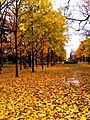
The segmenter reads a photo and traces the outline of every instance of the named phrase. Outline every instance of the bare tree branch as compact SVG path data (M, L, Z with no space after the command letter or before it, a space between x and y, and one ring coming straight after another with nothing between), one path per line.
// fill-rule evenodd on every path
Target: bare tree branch
M78 19L66 17L68 20L77 21L82 22L88 20L90 17L90 15L89 15L84 19Z

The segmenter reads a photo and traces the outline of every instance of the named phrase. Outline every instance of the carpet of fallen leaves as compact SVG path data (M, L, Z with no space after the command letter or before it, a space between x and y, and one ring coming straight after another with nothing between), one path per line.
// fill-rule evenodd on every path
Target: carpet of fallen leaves
M60 64L62 65L58 65L51 67L47 68L45 67L43 71L42 71L40 67L36 68L36 72L32 73L31 72L30 68L28 69L24 69L21 71L19 71L19 78L15 78L15 69L13 65L4 65L4 67L1 75L0 76L0 120L90 120L90 65L76 64L78 65L68 65ZM74 79L80 83L76 84L72 82L69 81Z

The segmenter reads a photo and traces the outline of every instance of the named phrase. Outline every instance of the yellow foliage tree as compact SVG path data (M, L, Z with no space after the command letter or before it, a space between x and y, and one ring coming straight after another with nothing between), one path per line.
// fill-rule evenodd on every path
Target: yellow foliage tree
M90 59L90 38L88 37L83 41L82 41L77 50L76 53L77 58L82 58L80 57L86 58L86 61L87 59L89 63Z

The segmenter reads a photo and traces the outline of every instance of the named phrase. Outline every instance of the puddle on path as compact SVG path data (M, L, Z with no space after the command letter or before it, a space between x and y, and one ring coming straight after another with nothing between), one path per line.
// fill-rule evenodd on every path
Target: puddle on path
M66 69L71 69L68 67L66 67Z
M68 85L72 84L78 86L80 85L79 79L78 81L76 78L68 78L66 82L67 86Z

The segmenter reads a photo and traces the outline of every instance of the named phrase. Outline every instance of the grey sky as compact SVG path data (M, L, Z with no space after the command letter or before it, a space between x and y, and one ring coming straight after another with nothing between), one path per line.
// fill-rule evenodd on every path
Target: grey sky
M70 37L70 40L65 48L67 51L67 57L69 57L71 49L72 50L76 50L78 47L80 43L80 41L84 40L85 38L86 37L79 33L81 33L84 31L76 32L75 32L74 28L75 29L79 29L79 25L78 22L75 22L71 24L69 21L69 26L72 26L74 29L73 29L71 28L70 28L68 33ZM83 0L82 2L82 0L70 0L70 9L68 13L68 10L66 14L68 15L71 11L71 13L73 18L78 19L84 19L84 16L81 14L79 6L83 6L82 5ZM68 5L68 0L52 0L54 3L54 9L56 9L60 7L61 9L61 6L64 7ZM83 26L84 22L81 24L81 28ZM85 26L88 28L89 28L89 26ZM81 11L83 8L81 7Z

